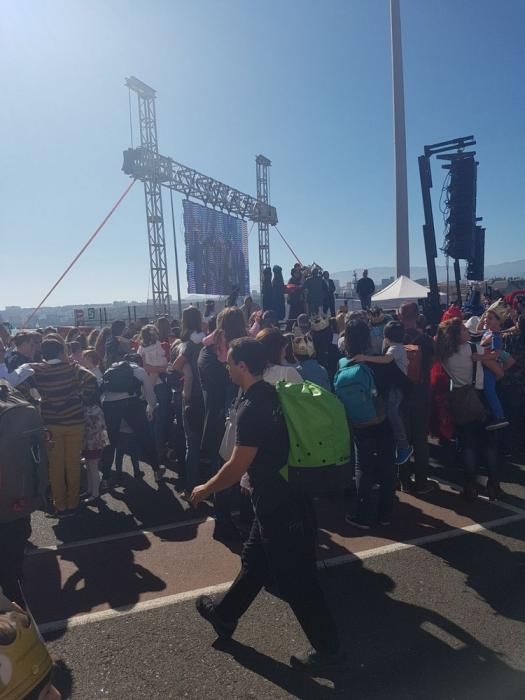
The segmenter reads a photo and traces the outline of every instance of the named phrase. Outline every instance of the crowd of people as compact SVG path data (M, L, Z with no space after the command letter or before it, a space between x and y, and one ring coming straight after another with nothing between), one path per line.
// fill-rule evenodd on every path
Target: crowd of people
M499 473L505 449L523 449L525 407L525 293L464 307L453 305L444 311L440 325L431 328L415 302L404 303L395 312L370 307L370 284L363 285L362 311L335 310L335 288L329 274L316 266L306 269L296 265L286 286L279 266L265 270L261 309L248 296L241 306L229 305L215 315L214 302L207 302L204 314L194 305L184 309L180 322L163 318L133 322L114 321L111 326L86 333L76 327L63 334L54 328L20 331L13 337L0 325L0 376L22 399L37 408L48 433L50 515L62 520L77 516L85 508L97 508L102 494L122 483L124 457L128 454L136 480L144 477L141 462L150 466L158 483L168 467L177 471L185 484L179 496L194 505L213 498L216 539L244 539L243 568L233 587L218 604L210 598L199 599L197 609L221 635L231 636L238 620L272 572L312 644L325 660L339 658L337 635L316 579L314 565L315 519L311 501L291 488L279 475L288 458L288 437L274 386L312 382L341 399L350 426L352 460L344 474L345 520L355 528L388 527L395 518L395 489L400 489L422 496L439 487L429 476L429 435L454 449L464 468L463 498L473 500L483 491L491 500L503 497ZM28 518L2 523L0 517L0 547L12 552L11 560L1 559L0 582L6 594L16 601L23 551L13 552L13 541L25 543L30 533ZM317 664L319 653L295 659L298 665ZM484 486L480 479L480 467L486 467L488 479ZM293 526L300 521L300 544Z
M154 324L114 321L111 326L87 334L71 328L63 338L55 328L21 331L12 338L1 325L0 374L28 400L38 406L50 435L50 492L56 518L74 517L82 504L96 505L101 492L121 483L124 455L129 455L136 479L142 477L140 461L149 464L157 481L161 480L167 465L176 462L185 480L184 497L188 500L194 487L220 466L220 449L228 412L238 393L227 371L227 352L232 341L242 337L256 337L267 353L264 379L267 383L312 381L328 391L337 390L336 378L343 357L367 367L385 419L361 436L361 427L353 425L357 503L368 500L362 485L363 453L374 454L379 444L391 454L401 486L423 495L435 486L428 480L429 432L443 441L456 441L467 464L474 462L464 444L503 443L500 434L478 441L473 436L471 424L458 414L465 408L460 387L471 386L482 392L479 410L487 434L520 420L522 380L522 297L515 297L513 306L501 299L488 305L480 318L452 304L437 329L429 328L416 303L403 304L396 312L385 313L378 308L349 313L343 305L335 315L335 299L329 276L315 266L306 272L297 265L292 271L289 285L283 287L281 269L276 265L270 293L263 290L261 310L249 296L241 306L228 306L215 316L213 302L208 302L204 316L193 305L184 310L181 322L160 318ZM218 505L218 530L233 533L228 509ZM369 515L348 515L359 526L369 525ZM276 290L285 295L291 311L285 317ZM87 492L80 494L82 463L87 473ZM494 471L490 481L490 494L499 491L498 479ZM384 431L393 436L385 441Z

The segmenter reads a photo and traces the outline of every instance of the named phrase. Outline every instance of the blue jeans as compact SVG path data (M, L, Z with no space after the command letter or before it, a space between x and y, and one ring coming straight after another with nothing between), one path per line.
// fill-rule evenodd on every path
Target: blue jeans
M480 460L486 464L488 476L491 481L499 481L500 441L500 437L501 431L486 431L481 423L476 422L457 427L458 440L463 462L465 473L465 478L467 483L475 480L478 471Z
M501 420L504 416L504 411L496 389L496 377L492 371L489 368L483 367L484 385L484 394L493 420Z
M391 521L395 488L394 443L391 428L387 420L379 424L365 428L355 428L353 434L355 450L355 465L357 496L357 506L356 519L367 524L373 524L377 516L380 521Z
M409 444L407 438L404 420L401 410L401 406L403 399L403 394L400 388L394 387L390 387L387 400L387 415L393 431L396 446L398 449L403 448L408 448Z

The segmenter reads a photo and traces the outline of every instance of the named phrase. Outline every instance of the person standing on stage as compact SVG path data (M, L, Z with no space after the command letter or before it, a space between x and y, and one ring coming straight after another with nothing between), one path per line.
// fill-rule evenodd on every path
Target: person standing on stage
M368 275L368 270L364 268L361 279L356 283L356 290L361 302L361 306L363 310L369 310L371 306L371 298L375 291L375 285L372 279Z

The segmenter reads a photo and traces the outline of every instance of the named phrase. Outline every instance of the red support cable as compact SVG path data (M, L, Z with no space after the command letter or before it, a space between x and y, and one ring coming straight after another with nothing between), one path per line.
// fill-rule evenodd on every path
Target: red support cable
M109 212L98 227L66 269L55 283L36 308L32 312L25 321L24 326L26 326L35 315L70 270L96 237L101 230L118 207L134 185L137 180L133 180L122 194Z

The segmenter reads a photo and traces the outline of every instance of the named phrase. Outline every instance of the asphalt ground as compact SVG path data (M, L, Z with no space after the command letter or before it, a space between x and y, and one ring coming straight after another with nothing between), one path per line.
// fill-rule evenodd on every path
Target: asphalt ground
M319 504L320 541L319 546L320 574L349 656L345 670L328 679L306 679L288 665L290 653L306 649L306 640L286 604L268 592L263 592L238 626L233 643L217 645L213 631L193 610L198 589L223 590L238 570L238 548L213 541L209 505L195 512L176 494L180 484L174 471L160 487L144 465L145 479L136 483L128 474L123 486L104 496L100 508L90 508L77 518L59 522L40 513L33 517L32 550L26 560L26 591L32 609L60 666L57 680L66 698L289 698L500 698L525 698L524 668L523 585L525 578L525 459L507 460L501 475L507 496L495 505L482 498L473 506L464 502L449 483L461 482L461 471L438 450L432 468L441 485L440 491L420 499L400 494L392 528L363 533L344 524L344 503Z
M196 615L193 600L103 621L81 624L50 636L49 649L63 664L58 680L68 697L81 698L329 698L413 700L521 700L525 695L525 603L523 593L525 581L525 521L493 531L466 535L425 546L387 554L324 571L320 576L349 655L345 670L312 680L289 667L289 653L306 648L304 637L287 605L267 592L262 593L240 623L232 642L220 643L207 623Z

